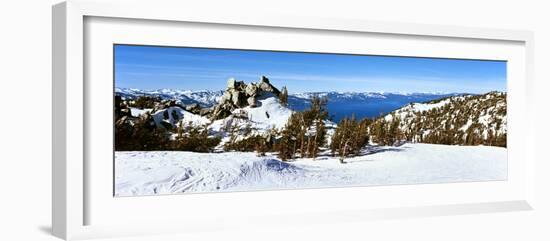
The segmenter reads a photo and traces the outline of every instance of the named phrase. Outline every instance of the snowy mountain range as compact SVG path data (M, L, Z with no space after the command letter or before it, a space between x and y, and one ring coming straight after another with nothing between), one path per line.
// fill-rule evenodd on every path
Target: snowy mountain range
M288 105L290 109L297 111L302 111L309 107L310 99L316 95L320 97L328 96L329 101L327 107L334 121L338 121L342 118L354 114L358 118L362 118L367 117L372 118L381 116L410 103L419 103L439 99L446 97L461 95L457 93L391 93L369 92L310 92L306 93L300 93L290 94L288 100ZM187 105L196 103L203 107L211 107L217 104L220 99L223 95L224 91L218 91L202 90L196 91L168 89L150 90L146 90L123 88L115 88L115 94L121 96L125 99L134 99L141 96L152 96L161 98L163 100L175 100L177 104Z
M147 96L158 97L164 100L176 100L177 103L183 105L187 105L196 103L204 107L210 107L215 105L220 99L224 92L223 90L218 91L202 90L193 91L189 90L166 89L150 90L146 90L126 88L115 88L115 94L121 96L125 99L135 99L141 96Z

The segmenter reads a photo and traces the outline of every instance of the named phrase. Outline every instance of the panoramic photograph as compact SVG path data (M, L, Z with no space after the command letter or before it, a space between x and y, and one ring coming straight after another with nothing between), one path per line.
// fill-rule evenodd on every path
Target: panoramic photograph
M274 190L465 182L507 180L507 99L506 61L297 52L133 45L115 44L114 49L114 196L119 197L168 194Z

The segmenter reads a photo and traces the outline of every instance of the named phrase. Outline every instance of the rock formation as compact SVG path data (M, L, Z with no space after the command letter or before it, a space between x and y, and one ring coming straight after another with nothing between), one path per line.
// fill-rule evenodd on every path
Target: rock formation
M228 80L226 90L216 106L209 112L210 116L210 119L215 120L224 118L232 114L232 111L238 108L242 108L248 106L255 107L257 98L267 93L270 93L276 96L280 95L280 91L270 83L268 77L262 76L259 81L260 82L247 84L242 81L238 81L232 78Z
M201 108L199 104L195 103L187 105L184 108L185 110L194 114L200 114L202 109Z
M198 115L207 117L212 120L222 119L232 115L235 109L247 107L256 107L258 98L268 95L275 96L279 96L281 92L274 86L270 83L268 77L262 76L258 82L246 84L244 81L239 81L232 78L227 81L226 90L220 98L215 106L208 108L203 108L197 103L189 104L185 105L181 104L175 100L152 100L151 106L151 110L141 115L140 118L151 118L149 113L157 113L158 111L165 110L171 107L178 107L188 112ZM131 105L127 100L123 100L120 96L115 96L115 123L123 117L127 117L120 121L119 125L125 125L130 123L137 118L131 115L130 107ZM168 119L168 114L166 111L164 119ZM143 122L148 122L151 120L140 120Z

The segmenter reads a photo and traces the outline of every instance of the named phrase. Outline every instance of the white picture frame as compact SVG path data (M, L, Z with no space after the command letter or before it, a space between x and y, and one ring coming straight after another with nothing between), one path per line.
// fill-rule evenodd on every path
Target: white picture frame
M230 14L211 16L205 13L186 8L184 3L100 2L73 0L53 6L53 117L52 218L53 234L64 239L78 239L126 235L186 232L252 225L284 224L319 223L394 218L523 210L532 210L535 166L533 125L527 117L531 101L533 70L533 34L528 31L488 29L464 27L366 21L345 19L305 18L289 16L265 15L234 16ZM428 41L453 42L434 48L448 51L450 57L472 58L487 57L503 58L514 63L509 89L513 90L508 97L510 103L509 118L510 127L509 180L502 182L412 185L404 186L362 187L331 189L329 193L322 190L304 190L140 197L119 199L111 203L112 196L104 195L103 183L93 176L108 173L113 170L101 170L92 174L88 173L91 168L102 168L89 160L88 122L101 116L89 116L89 100L99 93L90 90L104 87L86 84L86 68L90 67L87 35L99 33L90 40L120 41L115 35L101 34L105 32L98 27L91 30L85 26L90 19L111 19L140 24L152 30L161 25L198 24L207 31L208 26L223 26L224 30L251 28L255 31L275 31L279 33L287 31L314 32L318 35L339 34L370 34L395 38L422 38ZM467 44L471 42L479 48L500 43L511 46L509 55L491 55L501 47L494 47L492 51L475 56L470 52L464 52L444 46ZM309 201L314 199L323 200L329 196L354 197L362 193L378 197L369 199L369 208L361 208L361 198L342 207L323 202L306 206ZM466 196L462 198L450 195L440 199L427 201L418 199L391 201L388 192L394 193L394 198L423 193L427 199L433 199L446 187ZM277 210L256 204L278 199L286 195L305 202L292 205L281 204ZM173 42L159 30L158 39L125 39L126 43L130 41L169 45ZM203 212L206 207L221 202L247 208L244 213L218 208ZM162 207L154 212L143 212L141 217L131 216L131 209L150 207L154 205ZM179 219L176 214L186 210L188 216L196 220L192 222ZM424 56L439 57L437 50L432 53L418 50ZM194 211L179 209L177 206L193 205ZM416 54L413 46L405 44L402 48L409 48L411 56ZM272 48L285 48L285 46L272 44ZM242 200L251 201L243 205Z

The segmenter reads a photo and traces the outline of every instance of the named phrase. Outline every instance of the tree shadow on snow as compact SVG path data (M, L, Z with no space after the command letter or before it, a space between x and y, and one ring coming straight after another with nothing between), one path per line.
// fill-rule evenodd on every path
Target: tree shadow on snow
M370 155L379 153L388 152L399 152L406 151L404 150L408 147L402 148L395 147L385 148L380 147L376 147L374 148L367 148L366 150L362 151L362 156L366 155Z
M363 150L361 152L359 155L352 157L353 158L359 157L368 156L380 153L389 152L402 152L411 147L400 147L401 145L393 147L381 146L369 146ZM370 162L375 161L371 159L355 160L348 158L349 159L343 161L346 163L366 162Z

